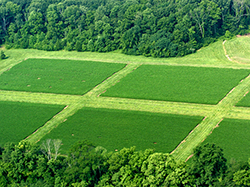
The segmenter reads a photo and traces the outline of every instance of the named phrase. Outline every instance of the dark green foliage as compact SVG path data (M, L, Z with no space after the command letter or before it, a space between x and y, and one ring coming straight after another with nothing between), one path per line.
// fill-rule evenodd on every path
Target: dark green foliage
M63 109L63 106L54 105L36 104L24 103L1 101L0 104L0 130L1 128L0 144L3 145L7 142L12 142L16 143L25 138L35 131L37 129L46 123L46 122Z
M0 77L0 89L9 90L27 91L40 92L59 93L64 94L76 94L80 95L85 93L104 80L115 72L119 70L125 66L124 64L106 63L84 61L66 60L44 59L28 59L19 64L15 66L9 71L4 72Z
M249 158L250 152L250 150L246 147L248 147L248 142L250 141L250 137L249 120L224 119L221 123L220 122L219 128L214 129L213 133L206 138L205 143L215 143L221 147L223 147L223 149L225 156L228 160L232 158L236 159L238 161L245 161Z
M5 53L1 50L0 59L2 60L6 58L6 57Z
M242 1L239 3L234 0L227 1L215 0L207 0L159 1L155 0L145 1L127 1L123 0L119 1L97 0L67 1L69 0L38 1L30 0L25 2L14 0L0 2L0 17L1 21L0 34L0 44L5 43L7 48L33 48L47 51L64 49L66 50L106 52L121 49L125 54L161 57L182 56L194 52L201 47L207 45L225 35L225 38L238 34L245 34L250 32L248 27L250 23L249 8L249 1Z
M121 97L129 98L146 99L162 100L184 102L211 104L216 104L234 87L244 78L249 74L249 70L239 70L223 68L214 68L192 67L169 66L159 65L155 66L151 65L142 65L135 71L129 74L114 86L108 89L102 96Z
M207 144L199 146L194 150L193 163L190 168L189 173L194 176L194 178L196 186L213 186L213 184L221 180L224 176L227 169L226 161L227 161L223 154L223 153L222 149L214 144Z
M64 179L67 184L78 183L84 181L88 186L92 186L99 181L100 176L101 177L105 170L104 163L106 150L105 149L100 147L96 147L91 143L87 141L80 141L82 142L75 143L71 148L68 154L66 161L68 165L67 169L65 171L64 175Z
M69 149L72 144L83 139L88 139L96 144L104 147L110 151L115 149L119 150L125 147L136 146L140 151L149 148L155 149L156 151L171 152L188 134L202 119L202 117L189 116L173 115L153 113L105 109L83 108L74 115L68 118L67 121L60 125L43 138L44 140L49 139L60 139L64 140L62 149L65 153Z
M226 160L223 156L222 149L212 144L208 144L198 147L194 150L193 163L190 167L186 162L177 160L171 155L167 153L157 153L150 149L143 151L136 151L135 147L125 148L115 152L107 152L104 148L95 146L90 142L85 140L75 143L71 148L67 156L60 156L55 159L48 160L41 152L38 146L32 145L28 142L22 141L17 144L9 143L4 146L3 156L0 160L0 186L38 187L43 186L47 187L58 186L95 186L99 187L110 186L175 186L183 187L190 186L213 186L217 187L228 186L248 186L250 176L249 163L245 162L236 162L232 160L226 168Z
M241 184L240 183L245 180L243 178L245 177L240 176L242 180L238 180L236 176L240 173L243 173L238 171L246 170L249 171L249 166L248 162L244 161L236 161L235 159L231 159L229 163L228 164L228 169L223 180L215 184L216 187L225 187L223 186L232 187L239 186L241 185L236 185L237 183Z

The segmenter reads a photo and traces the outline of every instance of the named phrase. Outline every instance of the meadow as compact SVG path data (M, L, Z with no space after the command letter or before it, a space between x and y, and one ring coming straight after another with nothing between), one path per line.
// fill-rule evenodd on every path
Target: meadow
M28 103L11 102L5 101L0 101L0 127L1 131L0 140L0 146L2 146L8 142L12 142L17 143L25 138L31 134L37 129L42 126L55 115L63 109L63 106L57 105L34 104Z
M125 64L104 63L98 62L85 61L69 60L47 59L28 59L18 64L9 70L0 75L0 89L7 90L13 90L33 92L42 92L51 93L70 94L81 95L87 92L107 78L125 66Z
M214 129L214 130L211 135L210 134L204 142L205 143L214 143L222 148L225 156L228 160L234 159L243 161L247 161L250 157L250 151L249 147L250 137L250 122L247 120L225 119L219 124L219 127Z
M124 78L114 86L110 88L103 94L101 96L132 98L141 99L160 100L180 102L211 104L216 104L234 87L244 78L250 73L250 70L241 69L198 67L177 66L143 65Z
M249 52L250 46L250 38L249 36L247 37L243 37L235 38L231 40L225 42L225 46L227 50L227 53L232 60L239 63L245 64L249 64L250 62L250 50Z
M115 151L115 149L119 150L125 147L137 146L137 150L144 150L148 148L152 148L159 152L171 152L188 134L202 119L204 117L192 116L187 116L164 114L144 112L119 110L88 108L83 108L74 115L68 118L65 122L61 124L39 141L42 142L47 139L61 139L63 144L61 149L64 154L70 147L70 146L76 142L84 139L89 140L95 144L103 147L110 151Z

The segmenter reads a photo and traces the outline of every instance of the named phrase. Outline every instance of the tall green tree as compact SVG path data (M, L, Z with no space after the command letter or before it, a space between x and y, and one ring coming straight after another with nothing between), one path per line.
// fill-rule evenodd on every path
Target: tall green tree
M198 186L213 186L213 184L223 179L224 176L227 169L226 159L223 154L223 150L218 146L214 145L216 144L211 144L207 143L207 144L199 146L194 150L193 163L190 168L189 173L194 176L195 180L195 185Z

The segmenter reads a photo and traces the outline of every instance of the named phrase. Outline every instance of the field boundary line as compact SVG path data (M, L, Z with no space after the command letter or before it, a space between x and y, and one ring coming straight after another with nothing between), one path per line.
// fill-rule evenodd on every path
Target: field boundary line
M77 95L72 95L48 93L28 92L18 91L14 91L0 90L0 101L9 101L18 102L37 103L49 104L64 105L69 105L77 100L78 100L83 96Z
M51 56L47 57L32 57L32 56L26 59L54 59L67 60L71 60L86 61L100 62L107 63L114 63L121 64L125 64L134 63L132 62L119 61L107 60L96 59L88 58L80 58L64 57L49 57Z
M99 97L94 99L90 102L87 101L85 104L86 107L97 108L103 108L112 109L125 110L136 111L149 112L156 113L177 114L181 115L198 116L202 116L210 114L214 109L215 105L198 104L194 103L187 103L175 102L161 101L145 100L135 99L119 98Z
M219 125L220 121L228 115L234 108L235 104L237 104L244 96L247 91L249 91L250 79L250 75L248 75L248 76L241 81L240 81L238 85L229 91L229 92L216 106L213 113L202 121L198 126L198 127L193 130L191 134L190 134L184 139L183 143L178 146L172 153L176 158L181 160L185 160L193 153L193 149L205 140L210 133L211 135L211 133L215 127Z
M83 96L87 97L91 96L92 97L97 97L101 94L107 89L113 86L121 79L139 67L142 64L133 63L129 63L131 64L127 64L124 68L119 71L115 73L111 76L109 77L101 83L85 94Z
M67 105L64 109L54 116L42 126L39 128L33 133L26 138L25 139L26 141L30 141L32 143L36 143L42 139L48 133L59 125L60 125L67 120L68 117L71 116L76 113L79 109L83 107L84 106L79 105L75 105L71 104L73 105Z

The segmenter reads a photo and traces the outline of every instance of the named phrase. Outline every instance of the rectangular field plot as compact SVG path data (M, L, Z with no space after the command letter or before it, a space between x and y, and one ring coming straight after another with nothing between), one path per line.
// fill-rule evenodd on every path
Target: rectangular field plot
M97 146L102 146L109 151L119 150L125 147L137 146L137 150L144 150L148 148L152 148L160 152L171 152L188 134L202 119L203 117L172 115L153 113L128 111L105 109L83 108L74 115L67 119L67 121L61 124L43 138L40 142L41 143L47 139L61 139L63 144L61 148L62 152L65 154L74 143L81 140L89 140Z
M250 140L250 121L245 120L225 119L219 124L219 127L214 129L214 131L208 137L204 142L205 143L214 143L219 146L223 149L224 156L230 161L233 158L237 160L247 161L250 157L250 150L249 146Z
M35 104L26 103L10 102L0 101L0 127L1 131L0 138L0 146L4 146L4 144L8 142L12 142L17 143L25 138L31 134L44 124L55 115L62 110L64 106L55 105Z
M175 66L153 65L144 65L128 75L115 85L107 90L102 96L118 97L142 99L164 100L168 101L185 102L193 103L216 104L233 88L244 78L250 73L250 70L239 69L196 67Z
M236 106L250 107L250 93L247 93L245 97L236 104Z
M85 93L103 81L114 73L118 71L124 67L124 64L106 63L85 61L69 60L47 59L28 59L15 66L8 71L4 72L0 77L0 89L7 90L29 91L34 92L60 93L63 94L73 94L80 95Z

